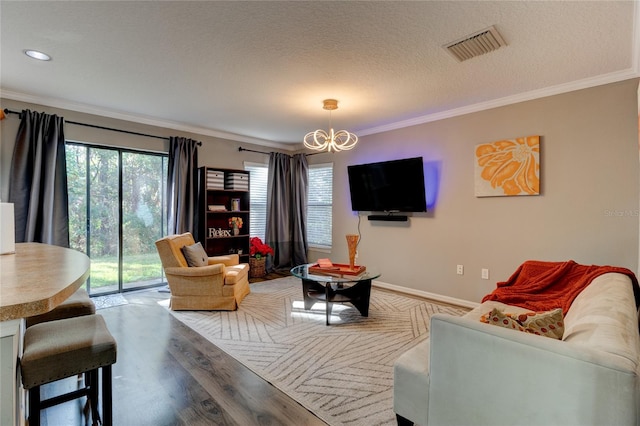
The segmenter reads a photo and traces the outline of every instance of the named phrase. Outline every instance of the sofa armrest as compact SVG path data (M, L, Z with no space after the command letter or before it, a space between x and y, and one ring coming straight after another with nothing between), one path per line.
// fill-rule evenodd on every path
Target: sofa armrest
M636 373L620 368L607 353L561 341L486 324L468 318L437 314L431 318L430 341L430 382L428 412L428 423L440 425L481 424L515 424L522 425L559 424L568 425L637 424L638 417L637 408L638 389Z
M212 265L197 267L168 267L164 269L166 275L169 275L185 277L199 277L210 276L219 274L223 274L225 270L225 265L221 263Z
M218 264L223 264L226 266L233 266L239 264L239 254L228 254L230 255L217 256L213 256L208 258L209 265Z

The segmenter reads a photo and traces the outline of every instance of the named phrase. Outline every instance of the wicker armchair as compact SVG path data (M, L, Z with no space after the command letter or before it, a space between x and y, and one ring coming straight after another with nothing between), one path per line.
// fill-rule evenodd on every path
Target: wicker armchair
M194 267L189 267L181 249L195 243L193 237L189 232L184 234L167 236L155 242L164 270L171 293L170 306L171 310L235 310L246 295L250 293L248 278L249 264L239 264L239 256L235 254L224 256L208 257L208 266Z

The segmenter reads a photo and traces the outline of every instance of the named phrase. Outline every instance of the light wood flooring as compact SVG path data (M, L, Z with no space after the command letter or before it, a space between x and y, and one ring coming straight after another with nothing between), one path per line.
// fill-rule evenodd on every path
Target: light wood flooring
M99 310L118 344L117 362L113 367L113 410L114 424L123 426L164 425L327 425L309 411L177 320L156 302L170 296L155 289L142 292L125 293L128 304ZM44 426L80 425L88 424L82 413L84 402L84 398L45 409L40 417ZM42 387L44 396L48 397L54 392L66 391L77 385L75 377ZM255 281L252 286L261 284Z

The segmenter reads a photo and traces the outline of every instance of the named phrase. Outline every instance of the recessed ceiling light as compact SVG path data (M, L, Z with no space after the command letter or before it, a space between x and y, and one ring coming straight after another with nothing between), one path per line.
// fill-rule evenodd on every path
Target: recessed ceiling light
M50 61L51 57L45 53L39 51L33 50L25 50L24 53L31 58L43 61Z

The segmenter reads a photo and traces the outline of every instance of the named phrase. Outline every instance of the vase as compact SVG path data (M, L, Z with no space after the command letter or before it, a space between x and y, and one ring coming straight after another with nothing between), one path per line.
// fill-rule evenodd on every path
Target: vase
M349 259L349 266L351 270L355 270L355 261L356 251L359 239L359 236L354 234L347 234L346 237L348 245Z
M233 226L233 234L234 236L238 236L239 234L239 229L237 225L235 223Z

